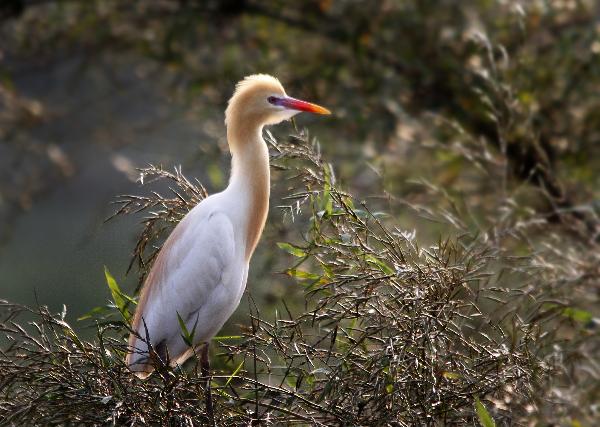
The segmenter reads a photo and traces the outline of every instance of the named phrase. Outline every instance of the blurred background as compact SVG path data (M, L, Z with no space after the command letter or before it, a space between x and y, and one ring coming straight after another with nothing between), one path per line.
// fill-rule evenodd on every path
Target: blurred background
M0 298L30 305L43 304L59 311L64 303L71 321L109 298L102 269L105 264L126 290L133 291L138 280L135 272L125 275L142 216L103 222L115 209L110 203L119 194L143 194L158 187L138 184L136 168L152 163L170 169L180 164L187 177L197 177L211 193L225 187L230 169L222 114L236 82L246 75L261 72L278 76L289 94L325 105L335 113L331 118L299 116L296 122L319 140L325 158L332 163L338 180L358 197L436 204L435 186L461 198L468 227L489 229L490 213L496 220L508 193L525 215L532 210L547 220L548 228L565 224L556 212L572 212L571 234L597 240L595 221L600 205L600 3L593 0L434 0L307 0L294 2L247 0L222 1L154 0L139 2L79 0L1 0L0 5ZM303 292L278 272L278 260L286 256L274 246L295 226L277 207L287 183L275 179L269 225L253 260L248 285L253 296L263 308L277 307L282 297L301 298ZM415 229L422 242L439 238L445 227L408 213L391 201L387 209L403 228ZM293 129L289 123L273 129L274 135L284 137ZM243 301L238 312L245 312L248 304Z

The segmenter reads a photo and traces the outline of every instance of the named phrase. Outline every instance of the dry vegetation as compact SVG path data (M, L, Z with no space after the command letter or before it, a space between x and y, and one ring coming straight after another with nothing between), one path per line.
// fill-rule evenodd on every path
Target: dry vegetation
M319 144L304 132L277 139L268 134L277 197L263 243L286 277L292 278L302 297L273 307L247 300L250 314L236 336L216 338L213 344L215 418L218 425L454 425L491 424L486 414L498 425L542 425L595 426L600 418L600 228L598 194L599 143L600 31L597 26L598 4L591 1L472 2L436 1L370 2L235 2L194 2L149 1L138 7L122 2L49 2L38 9L26 7L20 20L2 28L13 56L60 51L123 52L151 58L178 76L172 91L182 99L201 97L201 103L216 105L230 94L231 82L258 69L277 69L288 87L312 84L309 97L340 108L336 133L322 135L329 154L321 154ZM85 321L98 332L93 340L83 341L62 314L2 302L0 309L0 420L9 425L120 424L206 425L203 384L194 361L180 369L161 368L146 382L133 377L123 364L128 314L134 307L112 280L113 305L93 310ZM158 178L172 185L172 192L119 197L117 214L144 214L143 227L131 261L142 281L163 239L180 218L206 194L200 182L151 166L141 171L147 184ZM31 153L48 153L44 139L24 146L24 129L41 118L45 110L10 87L7 78L0 82L0 103L13 105L0 115L0 141L22 175ZM20 186L19 173L0 182L6 203L35 199L35 191ZM366 182L365 163L379 180ZM268 279L250 285L250 290L268 286Z
M305 227L298 242L278 245L291 255L286 272L305 288L305 309L296 313L284 308L273 321L264 320L255 306L241 336L215 338L220 358L226 359L228 368L214 372L215 417L218 425L277 424L344 425L397 425L472 424L477 418L474 402L479 398L499 426L530 422L563 423L567 420L593 420L595 407L582 405L598 394L598 383L590 379L599 345L597 325L588 312L572 305L573 290L593 277L582 254L564 253L552 247L553 235L538 241L539 250L515 253L518 240L531 247L522 224L506 224L492 234L473 234L461 228L435 245L420 247L418 237L387 216L343 191L335 182L331 166L322 160L317 147L306 135L295 135L286 143L277 143L269 134L273 167L290 180L290 192L280 208L293 212L296 227ZM43 308L34 311L3 302L1 330L6 337L0 355L0 413L7 424L115 423L119 424L152 423L191 425L206 423L202 382L193 361L181 370L163 367L148 381L141 381L128 372L122 361L128 329L126 322L114 320L115 310L94 313L98 334L92 342L81 341L61 314L53 315ZM151 210L134 259L151 258L157 237L204 195L204 189L177 174L150 167L142 173L172 180L174 196L125 197L119 213ZM112 291L118 309L127 311L127 299ZM31 325L22 327L24 314L36 317ZM435 207L430 207L429 220L437 216ZM437 220L450 217L444 211Z

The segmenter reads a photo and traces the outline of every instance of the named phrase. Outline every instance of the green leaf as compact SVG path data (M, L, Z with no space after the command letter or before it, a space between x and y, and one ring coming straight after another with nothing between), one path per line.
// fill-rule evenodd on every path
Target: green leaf
M480 425L483 427L495 427L495 423L493 419L485 407L481 402L478 397L475 397L475 406L479 421Z
M395 274L395 271L384 262L377 258L371 255L367 255L365 259L368 263L374 264L380 268L380 270L386 274L390 274L391 275Z
M181 317L178 312L176 312L181 332L182 332L182 337L188 346L190 346L188 338L189 336L189 332L185 323Z
M182 334L181 335L184 341L189 347L193 347L194 343L194 338L197 325L198 321L198 316L195 323L191 331L188 330L186 325L184 321L181 317L178 312L176 312L178 320Z
M98 306L100 307L96 307L79 317L76 319L79 321L85 320L96 316L106 312L110 309L106 306Z
M104 267L105 277L108 285L112 295L113 300L115 304L120 311L125 304L125 300L122 296L122 293L119 286L114 278L106 266Z
M568 308L563 309L562 313L563 315L583 324L588 324L593 321L593 317L590 312L580 309L570 307L566 307Z
M319 280L321 278L319 275L311 273L302 270L291 268L293 269L290 269L286 270L286 275L287 274L292 277L295 277L301 279L315 280Z
M106 281L111 293L113 301L121 314L126 321L129 322L132 316L130 312L127 307L129 303L136 303L133 299L122 292L118 284L106 266L105 265L104 269Z
M446 378L452 380L460 378L460 374L454 372L444 371L442 375Z
M386 385L386 391L389 395L390 394L393 392L394 388L393 384L390 384Z
M349 197L345 196L343 199L344 203L352 210L354 210L354 204L353 200Z
M326 182L322 201L323 211L330 217L333 212L333 201L331 197L330 188L330 187Z
M214 340L227 340L240 339L244 337L240 335L231 335L229 336L216 336L211 339Z
M324 189L322 200L322 207L323 211L328 215L326 216L331 216L333 209L333 200L331 196L331 190L332 186L331 184L332 178L330 172L330 168L325 168L324 170L325 174L325 178Z
M244 361L242 361L237 367L234 371L228 378L225 384L225 386L228 386L231 381L237 374L243 365L244 363Z
M300 248L294 246L288 243L282 242L278 242L277 245L279 248L284 250L294 256L299 257L304 257L307 255L305 251Z
M322 282L325 278L330 279L334 276L333 269L329 266L326 264L321 264L322 270L323 268L324 277L322 277Z

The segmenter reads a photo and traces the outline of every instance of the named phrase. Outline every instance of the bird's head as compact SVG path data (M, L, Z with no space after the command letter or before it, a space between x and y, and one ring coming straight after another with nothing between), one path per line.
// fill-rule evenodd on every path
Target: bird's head
M235 121L239 125L245 124L262 126L276 124L288 119L301 112L309 112L319 114L330 114L330 110L315 104L289 97L277 78L263 74L256 74L245 78L237 84L235 91L229 102L225 115L225 123L229 128Z

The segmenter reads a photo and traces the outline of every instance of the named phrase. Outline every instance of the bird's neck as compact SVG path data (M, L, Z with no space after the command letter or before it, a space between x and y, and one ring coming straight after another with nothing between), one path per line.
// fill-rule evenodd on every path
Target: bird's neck
M228 131L228 139L232 155L232 170L230 182L228 188L239 198L242 223L245 227L246 237L246 244L245 257L248 262L261 236L266 220L269 206L270 180L269 160L268 149L262 137L262 126L253 126L243 127L229 126Z

